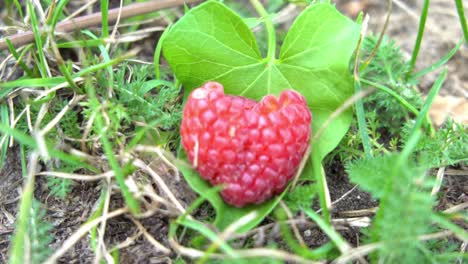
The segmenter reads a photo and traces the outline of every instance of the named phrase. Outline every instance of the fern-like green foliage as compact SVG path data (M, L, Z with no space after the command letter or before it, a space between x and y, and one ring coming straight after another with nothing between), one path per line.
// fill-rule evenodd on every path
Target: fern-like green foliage
M316 189L315 185L311 184L307 184L301 185L296 186L293 190L289 192L284 196L283 200L287 205L292 212L296 213L302 209L300 208L309 208L312 206L316 193Z
M375 198L379 199L383 197L385 193L384 187L388 184L391 179L390 176L393 170L393 166L395 163L398 157L397 155L381 155L371 158L365 158L351 162L346 165L346 170L352 182L358 183L360 188L366 191L371 193Z
M65 199L71 191L74 184L73 180L49 176L47 178L47 185L49 189L51 195L63 199ZM66 173L73 173L82 168L78 167L80 166L61 161L61 162L51 166L54 171L58 171Z
M374 57L366 68L360 72L360 76L372 80L380 83L391 84L405 83L404 78L409 68L409 65L400 49L393 40L389 40L385 35ZM361 49L361 58L366 59L370 56L376 45L378 40L377 36L369 35L364 40Z
M380 154L397 150L403 141L401 140L402 130L407 123L413 121L415 116L394 97L386 92L377 88L373 93L363 99L367 126L367 132L370 138L374 154ZM423 96L413 88L417 80L406 81L405 77L409 68L409 64L404 57L400 49L395 42L384 37L373 58L367 66L360 71L360 76L361 80L367 80L385 86L400 96L416 109L421 109L423 102ZM362 143L356 119L355 118L347 134L339 145L326 160L329 164L336 156L341 161L346 162L363 157ZM369 36L364 39L361 49L361 64L369 57L377 43L377 37L373 36ZM364 84L362 89L368 89Z
M70 192L73 185L73 181L69 179L66 179L54 177L47 177L47 185L49 189L52 196L55 196L60 198L65 199Z
M426 233L431 223L432 207L434 203L433 198L430 194L430 186L423 181L424 171L413 162L409 161L399 163L400 156L396 153L383 156L359 160L348 164L347 168L351 181L359 185L380 200L379 210L369 231L367 238L370 242L383 242L384 246L380 248L377 254L373 255L375 262L390 263L424 263L428 261L422 249L426 246L417 238Z
M33 102L28 98L17 102L15 109L21 110L27 106L29 106L32 125L34 125L37 119L43 103L49 103L48 111L44 113L40 127L43 127L51 121L69 102L70 98L57 96L54 98L48 98L52 101L44 102ZM50 130L46 135L46 140L53 142L55 142L59 136L63 136L71 138L80 138L81 136L78 110L69 109L61 119L55 128ZM28 124L25 115L18 122L15 127L21 131L28 134L29 130Z
M413 106L418 109L422 106L423 102L421 94L416 91L413 87L414 84L406 82L404 79L409 66L400 49L394 42L384 38L379 47L375 56L367 67L360 73L361 77L386 86L401 96ZM394 97L383 91L377 90L364 100L366 110L376 112L379 117L379 122L391 136L389 137L399 136L400 129L405 122L412 117L408 110L399 103ZM362 58L367 58L377 43L377 37L370 36L364 39L362 50Z
M64 116L61 119L58 125L59 129L60 128L63 135L69 138L74 138L76 139L81 138L82 134L81 135L79 116L78 111L75 110L77 109L70 109L70 110L66 112ZM55 113L57 113L63 109L68 103L67 101L63 100L58 100L53 106L52 108Z
M148 66L134 66L133 71L139 73L131 75L132 79L128 79L130 72L124 64L116 74L116 81L119 85L115 87L117 102L125 107L125 111L131 120L135 120L147 123L155 122L157 126L163 129L169 129L177 126L180 121L182 108L179 99L180 90L173 85L172 83L160 80L154 80L153 69Z
M408 83L405 78L409 65L405 59L400 49L394 41L390 41L385 36L379 47L375 56L367 67L360 72L360 77L383 85L391 89L416 108L419 110L423 103L422 96L413 87L415 83ZM402 126L406 121L412 118L412 116L407 109L398 102L394 97L383 91L377 90L364 100L365 108L367 112L375 112L379 117L379 124L388 132L390 137L398 137ZM377 43L377 37L370 36L365 38L362 49L362 58L367 58Z
M455 123L449 119L444 126L437 131L434 135L425 134L421 139L416 147L415 152L418 154L420 163L424 165L427 168L434 168L451 165L459 163L467 164L468 160L468 134L465 126L459 123ZM410 130L410 123L403 130L403 137L407 138Z
M173 131L166 138L174 138L178 136L178 126L181 120L182 112L180 89L175 87L173 83L167 81L154 79L153 69L147 66L124 64L114 73L115 84L113 88L114 96L108 98L106 94L107 90L100 88L95 90L98 93L98 97L101 101L101 105L94 105L89 101L84 101L80 104L82 107L82 114L86 120L91 119L95 112L104 110L109 121L107 125L107 136L117 142L124 143L128 140L128 135L135 135L138 131L139 126L145 124L154 128L159 131L158 137L161 137L161 132L168 131ZM98 78L97 85L106 85L105 81L98 81L104 77ZM96 135L101 132L95 129L91 134Z
M46 210L41 207L41 203L36 200L33 200L32 208L31 213L29 220L29 227L28 232L30 239L30 249L31 263L43 263L44 260L51 255L52 251L50 245L54 238L51 232L53 228L52 224L51 224L45 220Z

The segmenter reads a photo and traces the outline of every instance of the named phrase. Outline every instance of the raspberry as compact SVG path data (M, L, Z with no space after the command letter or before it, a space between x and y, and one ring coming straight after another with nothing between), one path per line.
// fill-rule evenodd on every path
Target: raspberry
M224 185L221 195L226 202L235 206L240 207L250 204L259 204L280 193L285 189L287 184L294 176L309 144L311 129L311 121L312 117L304 97L293 90L284 90L277 99L274 95L267 95L259 102L239 96L225 95L222 84L214 82L209 82L191 92L184 108L181 129L182 145L188 155L190 161L202 177L213 185Z

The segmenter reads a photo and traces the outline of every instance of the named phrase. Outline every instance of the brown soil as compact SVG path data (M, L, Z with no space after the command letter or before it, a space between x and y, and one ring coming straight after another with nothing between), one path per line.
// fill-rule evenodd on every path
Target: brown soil
M101 192L99 183L75 182L72 192L66 200L50 197L44 177L38 177L34 195L47 209L46 220L54 225L53 233L55 237L51 247L57 248L87 220L95 207ZM431 4L427 30L417 66L419 70L434 62L447 53L458 41L462 36L453 1L433 0ZM9 242L13 232L22 182L20 158L17 148L11 148L5 165L0 171L0 263L6 263L8 258ZM349 192L355 186L348 179L341 165L337 165L327 169L327 178L332 201L341 200L334 205L333 218L351 217L354 213L359 217L372 216L373 208L379 204L367 193L357 188ZM387 33L400 44L406 56L410 56L417 30L418 20L412 16L412 12L419 14L423 1L403 1L409 6L406 10L394 4L392 16ZM174 252L166 257L158 251L143 237L139 237L120 250L120 263L171 263L177 256ZM467 98L468 77L463 69L468 69L468 49L465 45L449 64L449 77L441 93ZM451 206L468 201L467 175L466 168L455 168L456 173L446 177L442 188L439 209L445 209ZM356 10L364 9L370 16L370 30L379 33L384 21L386 12L386 1L374 0L353 1L355 6L350 5L348 1L337 1L338 7L352 17L356 17ZM105 241L109 248L123 242L137 233L139 229L125 216L109 219L105 235ZM140 220L147 232L169 249L168 232L170 217L158 213ZM95 254L90 247L89 237L85 236L60 259L60 263L92 263ZM160 171L166 183L178 199L189 205L194 200L195 196L183 179L178 180L162 169ZM311 224L298 224L299 231L306 244L312 247L323 245L329 239ZM259 232L253 238L255 246L262 246L272 241L279 242L280 246L287 248L281 240L278 227L273 227L264 233ZM351 225L343 225L338 229L352 245L359 245L360 230ZM421 91L427 91L437 76L435 73L424 79L420 86ZM123 203L121 195L113 194L111 201L110 210L122 207ZM151 57L155 38L139 42ZM194 214L202 218L210 217L212 213L208 206L204 206ZM271 219L266 219L265 225L271 223ZM153 165L158 170L158 162Z
M16 218L15 216L17 211L16 207L20 198L19 193L21 189L22 183L21 167L18 148L12 148L3 168L0 172L1 181L0 184L0 208L1 212L0 217L0 262L5 263L7 262L6 250L9 246L10 238L14 231L14 223Z

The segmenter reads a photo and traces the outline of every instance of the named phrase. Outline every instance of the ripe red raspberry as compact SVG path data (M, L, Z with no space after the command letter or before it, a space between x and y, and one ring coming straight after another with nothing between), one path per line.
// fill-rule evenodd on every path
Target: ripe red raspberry
M221 195L226 202L238 207L261 203L284 190L288 182L295 174L309 144L311 129L311 115L304 97L298 93L292 90L283 91L278 98L272 95L267 95L259 102L239 96L225 95L222 84L214 82L209 82L191 92L184 109L181 129L182 145L188 155L190 161L204 179L208 180L213 185L225 185Z

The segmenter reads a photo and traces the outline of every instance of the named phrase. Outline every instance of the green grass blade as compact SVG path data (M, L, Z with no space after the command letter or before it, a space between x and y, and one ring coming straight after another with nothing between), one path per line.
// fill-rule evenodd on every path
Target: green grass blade
M134 53L130 52L114 59L98 64L91 66L88 67L74 74L73 77L80 77L88 74L105 68L109 66L117 64L121 62L134 56Z
M60 15L61 15L64 8L69 1L70 0L60 0L60 1L55 9L51 20L50 25L52 29L52 33L53 32L55 31L55 27L58 21Z
M63 75L70 86L71 88L77 92L78 92L81 90L78 86L73 79L72 74L71 74L69 69L63 60L61 58L57 60L58 66L60 71Z
M8 149L9 138L7 134L4 134L0 139L0 143L3 143L0 147L0 169L3 168L4 162L5 162ZM9 124L9 113L8 106L5 104L1 104L0 107L0 111L1 123L6 126L10 125Z
M8 14L11 17L13 17L13 14L10 13L11 9L11 4L13 3L15 6L22 21L23 19L24 21L24 17L21 5L18 0L7 0L6 3Z
M52 48L54 52L56 55L57 63L60 71L67 81L72 89L76 92L80 92L81 89L78 86L73 79L72 74L72 67L67 67L67 64L63 59L58 48L54 39L53 33L53 31L51 35L52 41L51 39ZM56 23L59 15L61 14L64 7L67 2L67 0L65 0L60 2L58 8L54 9L54 13L52 17L52 26L53 30L55 28L55 24L53 23Z
M462 0L455 0L457 10L463 32L465 38L465 42L467 43L468 46L468 30L467 21L465 17L463 4Z
M424 120L427 120L427 115L430 108L436 96L440 90L447 75L448 70L445 68L438 77L428 94L426 101L423 106L420 112L410 133L410 139L414 133L419 130L422 125Z
M0 82L0 88L3 88L0 92L0 99L1 99L12 90L15 88L26 86L29 87L52 87L60 84L66 81L64 77L52 77L48 78L25 78L12 81L8 82Z
M412 78L417 79L427 74L428 73L438 69L447 63L456 53L462 45L464 40L460 40L458 44L448 53L439 60L433 64L418 72L412 75Z
M459 238L463 241L468 241L468 232L464 229L459 226L448 219L446 215L440 213L438 214L433 214L432 216L432 220L442 227L447 229L451 231Z
M39 25L35 11L33 6L32 1L27 1L27 4L28 10L30 14L30 21L32 28L33 33L39 58L39 60L38 67L42 77L48 77L48 72L47 70L48 68L43 49L43 43L40 28L39 30Z
M424 33L426 21L428 13L429 5L430 0L424 0L424 3L419 23L419 27L417 36L415 44L410 62L409 68L406 76L407 80L410 77L415 66L419 52L422 40Z
M108 16L108 12L109 2L108 0L102 0L100 1L101 5L101 13L102 19L101 26L102 32L101 34L102 38L107 38L109 35Z
M308 246L298 242L296 238L291 231L288 224L287 224L286 220L288 220L287 214L283 207L277 207L274 212L276 220L279 224L280 229L282 238L293 251L297 254L306 258L311 259L317 260L321 259L326 258L329 253L336 248L334 244L330 242L324 244L317 248L311 249Z
M332 242L339 248L341 252L345 252L349 249L349 245L347 243L338 232L335 231L332 226L331 226L316 213L310 209L308 208L303 208L303 210L306 214L308 216L318 225L321 230L325 232Z
M105 44L105 40L101 38L97 39L89 40L81 39L83 40L70 41L59 43L57 43L57 47L60 48L87 48L100 46Z
M0 126L0 130L3 134L11 136L17 141L21 144L34 148L37 148L37 144L35 140L31 137L30 136L23 133L16 129L10 127L8 123L7 124L1 123Z
M114 74L112 66L112 64L105 67L107 68L108 76L109 76L108 81L108 96L111 96L112 94L113 87L114 83ZM111 60L106 48L102 45L98 46L104 61L105 62L107 63L111 61ZM92 38L92 39L96 40L99 38L90 31L87 30L82 33L86 34Z
M119 256L120 256L119 254L119 250L120 249L116 248L114 249L110 252L110 253L115 264L116 263L122 263L118 260L120 259Z
M414 125L409 134L408 138L405 143L405 145L394 167L392 175L397 175L398 171L403 169L405 162L409 161L410 156L414 150L422 135L422 133L420 129L422 125L424 120L427 120L427 115L430 108L436 96L440 90L447 75L448 71L446 67L439 76L433 85L421 110L416 120Z
M101 138L101 142L103 145L104 151L108 160L110 166L114 172L116 180L122 192L124 199L130 210L133 214L137 214L140 210L139 203L130 191L128 187L125 182L125 176L122 169L119 164L113 152L113 148L112 144L105 134L102 117L99 113L96 118L96 124L99 129Z
M219 247L227 254L233 257L237 257L237 255L231 247L224 241L213 231L210 229L204 224L198 221L189 219L187 218L183 218L178 221L179 224L186 227L190 228L199 232L213 242L219 244Z
M0 83L0 100L2 99L14 89L18 87L24 87L22 86L33 87L52 87L60 84L66 82L66 79L63 77L52 77L48 78L44 78L22 79L9 82ZM120 57L113 59L109 61L88 67L72 75L73 78L80 77L107 67L111 65L117 64L135 55L132 53L128 53Z
M392 96L397 100L406 108L412 113L418 116L419 112L413 105L412 105L402 97L391 89L385 86L366 79L361 79L361 82L367 85L374 87L387 93Z
M86 222L87 223L88 223L102 216L102 214L106 197L107 191L104 187L101 192L101 194L98 200L98 206L95 212L90 216ZM98 237L97 230L97 226L93 226L89 232L90 232L90 243L91 247L95 252L97 249L97 243Z
M17 87L52 87L60 84L66 81L64 77L53 77L51 78L42 78L22 79L4 83L0 83L0 100L1 100Z
M22 264L29 253L25 251L24 245L26 244L25 239L27 235L29 217L32 204L34 189L35 176L35 172L38 155L34 153L30 159L29 169L24 186L19 207L19 215L17 219L16 224L15 233L12 240L11 247L9 263L12 264ZM27 164L22 165L23 169ZM26 162L22 160L22 164Z
M9 39L5 39L6 44L10 52L16 60L22 69L26 72L29 77L33 77L34 75L33 73L22 60L23 57L27 50L29 50L29 48L25 48L22 53L23 54L19 55Z
M7 135L11 136L17 141L21 144L29 147L35 149L38 147L36 140L30 136L25 134L20 131L2 123L0 123L0 132ZM48 146L48 151L51 156L60 160L62 160L89 170L95 172L99 172L96 168L84 162L78 157L69 154L61 151L53 147Z
M358 122L358 126L362 142L363 147L366 155L366 157L372 157L372 150L368 133L367 132L367 126L365 116L365 112L364 108L363 101L364 100L360 99L356 101L355 106L356 114ZM358 77L355 77L354 80L355 89L356 93L358 93L362 91L360 81Z
M104 122L103 117L101 112L102 106L97 98L95 90L93 84L87 84L87 92L90 99L91 104L96 107L95 111L97 111L96 118L96 128L99 133L100 140L103 146L104 152L108 160L109 165L114 172L116 181L120 188L125 201L129 209L133 214L137 214L140 210L139 202L135 198L129 189L125 182L125 177L124 172L117 159L115 155L113 150L113 146L106 134L107 130L104 127Z
M27 168L26 157L26 153L25 146L22 144L19 145L20 149L20 156L22 172L22 176L25 177L26 177Z

